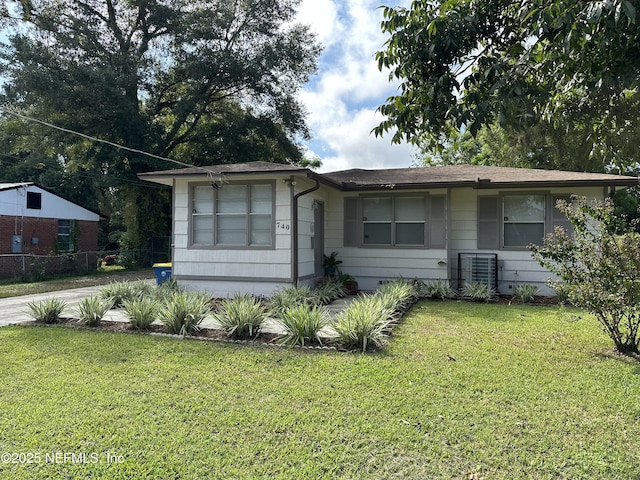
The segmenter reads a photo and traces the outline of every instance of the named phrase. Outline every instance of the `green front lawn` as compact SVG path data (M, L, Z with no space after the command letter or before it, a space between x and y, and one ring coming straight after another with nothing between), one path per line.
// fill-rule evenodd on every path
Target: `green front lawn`
M32 465L19 465L28 457L15 458L17 464L0 462L0 478L24 479L95 478L124 479L280 478L543 479L639 478L640 472L640 364L611 354L608 340L591 319L575 320L576 311L562 314L556 307L537 307L421 302L411 310L384 352L364 354L251 347L146 336L73 330L62 327L5 327L0 329L0 402L0 452L32 454Z

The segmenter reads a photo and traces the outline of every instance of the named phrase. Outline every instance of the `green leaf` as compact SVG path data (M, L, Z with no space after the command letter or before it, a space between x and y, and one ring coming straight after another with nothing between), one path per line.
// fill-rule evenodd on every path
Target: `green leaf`
M630 1L626 0L622 2L622 7L629 20L634 21L636 17L636 10L634 6Z

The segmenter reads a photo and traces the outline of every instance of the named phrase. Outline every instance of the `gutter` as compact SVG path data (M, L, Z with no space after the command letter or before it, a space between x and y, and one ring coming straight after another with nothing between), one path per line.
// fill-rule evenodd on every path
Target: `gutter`
M320 183L318 179L314 178L315 182L314 186L306 190L300 192L292 196L292 263L293 269L292 276L293 284L298 287L299 275L299 249L298 226L298 199L303 196L318 190L320 187ZM293 182L294 184L293 175L289 179L290 185L293 193Z

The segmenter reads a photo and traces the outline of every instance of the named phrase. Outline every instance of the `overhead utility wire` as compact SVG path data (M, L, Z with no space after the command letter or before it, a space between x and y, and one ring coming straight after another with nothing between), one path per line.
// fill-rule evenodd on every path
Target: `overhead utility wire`
M3 106L0 106L0 111L15 116L24 120L30 121L61 131L87 139L91 141L106 144L114 147L120 149L147 156L164 161L170 162L184 167L201 169L211 177L215 175L220 175L220 172L216 172L206 168L189 164L173 159L161 156L148 152L132 148L85 134L53 124L10 110Z

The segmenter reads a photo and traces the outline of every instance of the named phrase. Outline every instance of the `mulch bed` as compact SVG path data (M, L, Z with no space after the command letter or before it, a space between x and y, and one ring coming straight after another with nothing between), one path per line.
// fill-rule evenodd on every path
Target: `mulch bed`
M153 324L146 330L141 330L133 328L129 323L104 320L101 321L99 326L91 327L84 325L79 319L62 317L59 323L47 326L61 326L86 330L122 333L156 335L179 339L187 339L241 344L258 345L263 345L288 348L299 348L333 350L338 350L337 348L313 343L303 346L296 345L292 347L280 345L278 341L283 335L268 333L262 333L258 336L249 340L238 340L228 337L224 331L219 329L203 328L196 332L190 335L171 334L164 325Z

